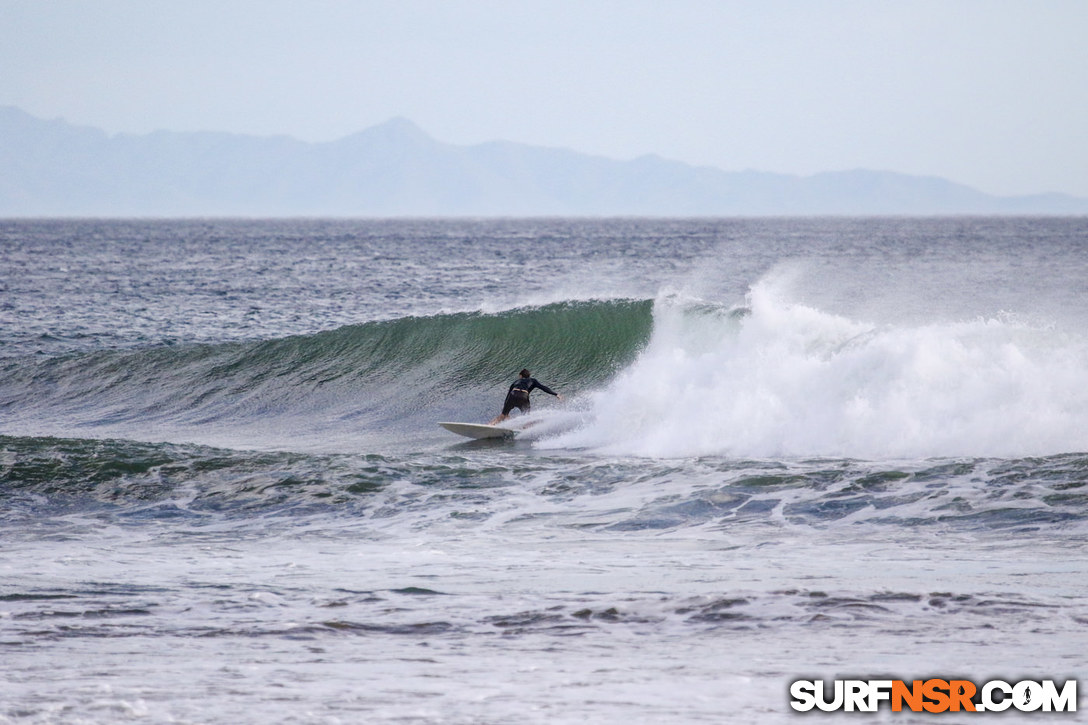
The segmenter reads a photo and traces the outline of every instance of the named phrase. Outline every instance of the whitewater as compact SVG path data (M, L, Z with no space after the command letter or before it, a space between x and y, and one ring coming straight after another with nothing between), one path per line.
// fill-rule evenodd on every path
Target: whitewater
M797 679L1076 680L1088 664L1088 225L1084 218L819 219L183 220L0 220L0 654L0 723L230 723L783 722L793 719L788 686ZM522 366L565 398L537 394L514 442L467 442L437 427L438 420L488 421ZM869 720L916 723L927 718L884 708ZM1017 721L1080 717L1017 712ZM839 722L859 715L824 713L807 717ZM973 721L970 714L945 713L946 722Z

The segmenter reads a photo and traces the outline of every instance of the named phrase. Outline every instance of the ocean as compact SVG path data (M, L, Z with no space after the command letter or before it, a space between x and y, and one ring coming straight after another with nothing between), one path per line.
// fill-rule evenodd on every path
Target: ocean
M951 218L325 220L6 220L0 228L0 723L623 723L932 722L934 715L880 707L876 713L794 711L793 681L965 679L974 683L1079 680L1088 669L1088 218ZM523 366L564 398L537 393L514 441L468 441L439 428L438 421L488 422ZM1006 721L1072 722L1082 715L1037 710L989 718ZM985 721L978 713L946 712L941 723Z

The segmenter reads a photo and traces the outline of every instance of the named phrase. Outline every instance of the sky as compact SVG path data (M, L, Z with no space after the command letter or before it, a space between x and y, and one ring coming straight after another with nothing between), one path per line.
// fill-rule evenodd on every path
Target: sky
M943 177L998 195L1061 192L1088 197L1088 0L547 0L291 0L0 0L0 104L114 133L211 130L329 142L401 115L440 141L464 145L499 140L562 148L621 160L652 154L697 165L797 174L863 168Z

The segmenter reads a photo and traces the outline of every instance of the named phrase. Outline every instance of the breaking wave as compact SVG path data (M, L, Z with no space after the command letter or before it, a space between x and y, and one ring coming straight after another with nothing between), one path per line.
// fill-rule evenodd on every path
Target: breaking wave
M869 324L796 303L770 278L753 286L745 308L718 307L674 296L661 297L655 305L653 335L637 360L606 386L588 397L573 429L542 444L550 447L595 449L614 454L671 457L714 455L737 457L833 456L874 459L964 456L1018 457L1088 451L1088 341L1082 336L1008 317L909 326Z

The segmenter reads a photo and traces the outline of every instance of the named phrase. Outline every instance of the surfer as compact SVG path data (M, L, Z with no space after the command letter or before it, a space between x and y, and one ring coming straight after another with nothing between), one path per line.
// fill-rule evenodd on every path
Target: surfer
M506 420L513 409L517 408L523 413L528 413L530 409L529 393L536 388L561 400L561 396L532 377L530 371L523 368L520 372L520 377L511 384L503 406L502 413L491 421L489 425L495 425Z

